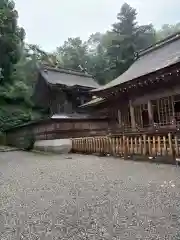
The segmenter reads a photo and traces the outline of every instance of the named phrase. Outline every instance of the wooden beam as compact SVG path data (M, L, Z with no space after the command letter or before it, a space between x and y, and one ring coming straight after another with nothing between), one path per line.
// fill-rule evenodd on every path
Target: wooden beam
M131 126L134 131L136 128L135 116L134 109L134 105L133 107L132 102L130 99L129 104L130 110L131 122Z
M120 128L122 125L122 121L121 112L118 108L118 121Z
M153 112L152 103L149 99L148 104L148 111L149 119L149 123L150 125L154 125L154 121Z

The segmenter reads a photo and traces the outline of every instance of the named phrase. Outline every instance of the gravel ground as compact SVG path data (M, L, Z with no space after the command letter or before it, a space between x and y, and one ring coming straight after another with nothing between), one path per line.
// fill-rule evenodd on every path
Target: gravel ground
M36 153L16 152L0 153L0 240L19 239L26 239L30 240L45 239L62 239L79 240L83 239L98 240L106 239L110 240L123 239L180 239L180 168L169 165L161 165L128 161L110 158L101 158L93 156L73 155L43 155Z

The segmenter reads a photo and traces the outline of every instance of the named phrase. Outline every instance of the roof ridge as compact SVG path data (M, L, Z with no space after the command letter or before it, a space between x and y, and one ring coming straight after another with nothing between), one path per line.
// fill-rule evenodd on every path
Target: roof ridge
M66 68L54 67L47 65L44 64L40 67L44 70L48 70L62 73L65 73L73 75L88 77L89 78L93 78L93 76L88 73L84 73L80 71Z
M159 41L158 41L154 44L150 46L145 49L142 50L138 52L138 56L140 57L146 55L146 54L151 52L155 50L164 46L165 45L175 41L179 39L180 39L180 31L175 33L171 35L170 35L167 37Z

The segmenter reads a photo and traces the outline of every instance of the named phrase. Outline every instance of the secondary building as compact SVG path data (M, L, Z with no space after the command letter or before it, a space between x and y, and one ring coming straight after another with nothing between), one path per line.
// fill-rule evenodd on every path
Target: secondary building
M56 68L44 65L38 68L38 78L36 86L34 91L33 98L37 106L47 109L50 116L61 114L59 115L66 114L66 115L71 114L82 113L83 111L78 107L81 105L91 100L92 96L90 90L98 88L99 86L92 76L87 73L76 71L70 69Z

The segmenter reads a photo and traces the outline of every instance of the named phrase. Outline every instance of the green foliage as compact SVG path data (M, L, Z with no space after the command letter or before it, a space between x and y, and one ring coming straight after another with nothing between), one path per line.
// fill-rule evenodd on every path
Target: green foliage
M126 3L122 5L120 12L117 16L117 23L113 24L113 28L112 30L114 34L111 45L108 49L108 54L111 64L111 69L115 69L114 70L113 78L117 77L129 68L129 67L133 62L135 58L135 53L140 50L147 47L155 42L155 32L152 25L139 26L136 21L136 17L137 15L136 10Z
M113 29L103 34L99 32L91 35L87 42L83 42L80 38L69 38L62 46L57 49L57 55L63 61L59 64L66 68L71 68L76 70L80 70L82 68L87 71L95 77L99 84L104 84L119 76L121 74L132 64L135 58L135 53L143 48L145 48L155 43L155 31L152 25L147 25L139 26L136 21L137 11L126 3L121 7L120 14L119 12L117 16L117 22L113 24Z
M19 58L19 47L21 43L24 38L25 33L23 29L18 27L17 24L18 13L15 9L15 5L13 1L9 0L0 0L0 56L1 82L1 84L5 83L10 82L11 78L11 74L13 70L13 65L16 64Z
M19 28L17 24L18 15L15 9L14 2L9 0L0 0L0 65L1 73L0 96L0 131L29 121L38 118L42 118L42 115L40 111L36 109L31 99L32 94L34 85L37 78L37 69L36 65L39 59L41 61L46 55L43 51L41 52L36 46L32 45L24 45L23 41L25 33L24 30Z
M175 34L175 33L180 31L180 23L178 23L173 25L165 24L163 25L161 29L157 31L156 36L156 40L158 40L156 41L161 40L173 34Z
M80 70L80 66L85 68L88 58L88 47L86 43L83 43L81 39L79 38L68 38L68 40L64 42L63 46L57 48L57 56L60 56L62 63L64 67L73 69L78 70Z
M0 131L2 131L4 130L12 127L23 123L26 122L30 121L31 119L32 118L30 108L29 110L25 107L20 106L6 103L7 104L1 105L0 110Z
M98 83L102 85L107 83L108 81L112 79L111 75L113 74L109 71L109 64L110 60L108 55L107 54L107 50L110 44L113 37L111 32L108 32L104 34L98 33L94 33L96 34L91 35L87 43L88 44L89 54L88 52L89 57L86 68L87 68L87 71L93 75L98 82Z

